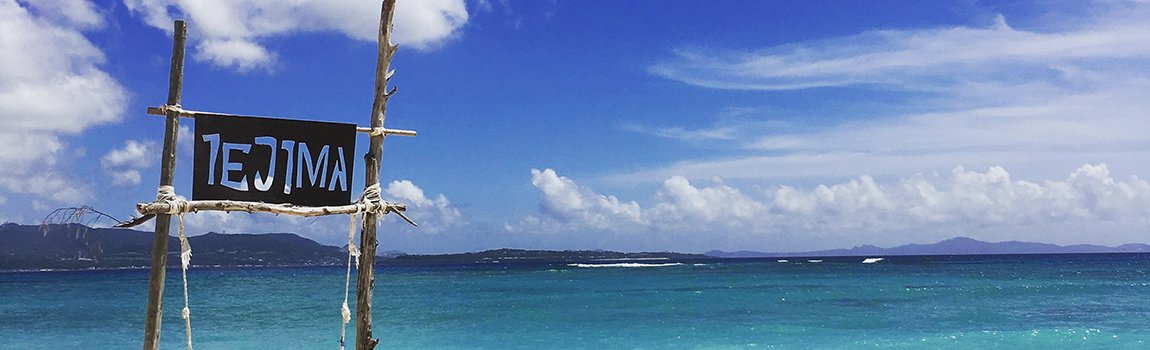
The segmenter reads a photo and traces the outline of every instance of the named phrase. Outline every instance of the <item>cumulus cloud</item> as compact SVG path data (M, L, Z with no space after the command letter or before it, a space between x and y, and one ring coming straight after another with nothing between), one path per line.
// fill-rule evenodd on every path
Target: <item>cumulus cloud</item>
M127 140L122 148L111 150L105 156L101 158L101 164L111 178L113 186L127 186L138 185L141 181L141 177L140 170L150 165L155 158L155 150L157 147L155 142L142 142L134 140Z
M1036 225L1121 223L1144 229L1150 222L1150 183L1136 177L1120 180L1114 178L1106 164L1085 164L1064 179L1035 182L1016 180L1002 167L991 167L982 172L956 167L949 174L917 175L888 182L879 182L866 175L844 182L817 186L809 189L781 186L746 192L717 180L705 185L693 184L683 177L672 177L663 183L652 202L644 209L634 202L621 203L616 197L601 195L549 170L533 171L533 182L542 196L539 216L530 216L507 228L514 231L540 231L558 233L628 234L638 228L676 237L694 237L695 243L736 247L787 246L779 240L796 236L822 236L835 242L813 243L816 248L842 247L843 242L869 243L892 241L890 235L905 235L892 242L901 242L948 238L957 232L974 236L988 229L1018 229ZM1110 233L1126 242L1140 240L1143 229ZM1037 240L1048 240L1035 230L1018 230L1018 234ZM1076 242L1090 241L1092 237L1079 237Z
M644 213L660 230L680 231L685 230L705 230L719 226L729 230L755 230L757 225L762 224L757 220L767 213L766 206L717 179L711 186L701 188L691 184L686 178L676 176L665 181L657 193L656 204Z
M466 223L461 213L442 193L432 197L427 197L422 189L409 180L397 180L388 184L381 196L390 201L406 204L408 209L404 214L421 226L414 230L406 229L407 223L399 220L389 221L405 227L403 230L416 233L437 234L448 232L452 229L460 227Z
M217 66L232 67L240 71L247 71L259 67L267 67L275 61L275 56L265 48L253 42L240 39L209 39L200 41L196 46L199 54L197 58L208 61Z
M101 164L106 168L127 166L138 168L148 166L153 157L151 156L156 147L155 142L142 142L135 140L127 140L123 148L115 149L108 152L101 160Z
M25 2L35 11L37 15L50 18L54 21L66 23L76 27L87 29L99 28L103 26L103 15L90 3L85 0L32 0Z
M121 121L128 97L124 88L98 66L105 61L103 53L84 37L83 30L102 28L103 16L87 1L31 1L25 5L12 0L0 0L0 50L0 103L0 120L5 126L0 133L0 188L14 193L30 194L70 204L76 204L90 199L92 195L82 182L70 179L60 167L67 144L61 137L77 134L94 125Z
M289 2L265 0L260 1L194 0L125 0L129 9L143 18L147 24L171 32L173 19L186 18L195 35L191 36L196 48L193 57L216 65L244 71L260 68L269 69L276 63L276 54L261 43L274 37L307 32L337 32L356 40L377 41L380 6L380 1L341 0L329 1L314 0ZM401 45L419 50L433 49L456 36L469 17L463 0L400 1L396 6L392 40Z
M541 193L543 197L538 209L542 217L530 216L525 219L524 225L507 225L506 228L511 231L523 231L524 227L533 230L544 227L548 230L576 230L586 228L604 230L611 230L626 227L632 228L644 225L639 204L635 202L623 202L614 196L606 196L595 193L592 189L577 184L571 179L559 176L553 169L538 170L532 169L532 183Z

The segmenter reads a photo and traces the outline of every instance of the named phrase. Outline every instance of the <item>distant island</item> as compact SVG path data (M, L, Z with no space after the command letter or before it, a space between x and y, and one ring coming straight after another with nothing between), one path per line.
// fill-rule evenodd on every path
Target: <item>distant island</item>
M987 242L965 237L957 237L932 244L911 244L888 248L865 245L852 248L801 252L776 252L772 253L752 251L710 251L705 255L723 258L799 257L867 256L947 255L1040 254L1122 253L1139 253L1150 252L1150 245L1135 243L1112 247L1085 244L1065 246L1043 243L1013 241L1001 242Z
M150 267L154 233L127 229L93 228L77 224L25 225L7 223L0 226L0 270L109 268ZM193 264L203 266L246 266L337 265L346 263L346 253L337 247L327 246L291 233L247 234L230 234L209 233L188 238L193 249ZM177 237L169 237L167 266L178 266L179 243Z
M558 251L511 249L497 249L480 252L432 255L401 255L384 261L383 265L433 265L456 264L494 264L579 263L604 264L626 262L647 262L651 263L695 261L716 258L708 255L665 252L651 252L629 253L599 250Z
M1116 247L1093 245L1059 245L1029 242L986 242L964 237L958 237L931 244L911 244L888 248L865 245L852 248L803 252L711 251L704 254L689 254L669 252L645 252L633 253L598 250L553 251L547 250L500 249L479 252L427 255L413 255L392 251L378 253L377 263L383 266L456 265L471 264L558 264L577 263L606 264L624 262L648 262L653 263L745 258L862 256L1009 254L1130 253L1150 253L1150 244L1127 244ZM0 270L143 268L150 267L153 233L126 229L93 228L78 224L26 225L7 223L0 226ZM324 245L292 233L238 234L210 233L188 237L193 249L193 266L322 266L347 264L346 248ZM168 266L177 267L179 245L176 237L169 237Z

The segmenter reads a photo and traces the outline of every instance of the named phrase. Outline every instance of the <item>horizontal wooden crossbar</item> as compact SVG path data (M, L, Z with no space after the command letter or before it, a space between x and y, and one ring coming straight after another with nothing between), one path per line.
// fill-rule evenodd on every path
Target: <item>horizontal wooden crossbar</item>
M365 207L361 203L336 206L312 207L305 207L288 204L274 204L268 203L226 200L205 200L201 201L185 201L177 203L160 201L145 203L139 203L135 206L142 217L116 225L116 227L133 227L149 220L157 214L176 212L220 211L231 212L262 212L309 217L344 214L353 214L363 212ZM413 226L419 226L403 214L406 209L406 205L386 202L381 203L383 214L394 213Z
M257 116L223 113L199 111L187 110L181 108L177 106L162 106L160 107L147 107L147 114L153 115L166 116L168 111L175 111L181 117L193 118L200 115L207 115L231 117L266 118L273 118L271 117ZM381 133L384 135L409 136L417 136L417 132L413 130L380 128L380 131L369 127L357 127L355 131L372 134Z

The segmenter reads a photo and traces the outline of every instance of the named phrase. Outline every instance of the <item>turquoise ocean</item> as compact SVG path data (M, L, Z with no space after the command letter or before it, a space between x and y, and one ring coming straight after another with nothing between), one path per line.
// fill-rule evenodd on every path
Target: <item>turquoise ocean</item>
M593 265L546 264L383 267L377 270L374 318L381 349L919 349L1150 349L1150 254L1090 254L1086 255L1025 255L888 257L874 264L862 264L862 258L822 258L820 263L797 258L698 261L679 263ZM344 267L255 268L194 268L188 272L194 348L199 349L338 349L340 332L340 306L344 297ZM136 349L142 346L148 270L0 272L0 349ZM185 336L180 311L183 305L179 270L168 270L161 348L184 348ZM349 349L353 340L354 321L348 327ZM351 304L354 310L354 271Z

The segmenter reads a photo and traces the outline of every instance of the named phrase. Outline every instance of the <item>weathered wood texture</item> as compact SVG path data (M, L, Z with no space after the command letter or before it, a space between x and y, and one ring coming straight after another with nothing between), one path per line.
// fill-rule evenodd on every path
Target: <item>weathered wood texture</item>
M374 284L374 263L378 242L376 236L378 215L374 213L366 213L360 239L361 252L357 280L356 309L356 350L373 350L380 340L373 338L372 319L372 299ZM382 5L379 30L378 55L371 125L371 129L380 129L384 127L385 116L388 99L396 90L387 91L390 75L389 64L399 47L390 43L390 37L395 4L395 0L385 0ZM370 148L365 157L365 186L371 186L379 183L379 171L383 140L386 135L373 133L370 139Z
M166 214L157 214L156 219L149 284L148 300L143 350L156 350L159 346L166 264L171 216ZM174 39L172 52L167 105L179 106L181 102L184 56L187 28L184 21L176 21L174 25ZM159 181L161 186L172 186L174 179L179 118L178 113L172 112L166 116L165 134L162 153L161 174Z
M188 201L177 204L162 202L141 203L137 204L137 211L143 214L156 214L172 212L172 206L177 206L179 212L217 211L234 212L262 212L309 217L342 214L350 214L366 212L365 206L361 204L352 204L340 206L312 207L304 207L287 204L272 204L268 203L224 200L213 200L209 201ZM406 210L406 205L386 202L381 202L382 214L391 213L397 213L411 224L416 225L410 219L403 217L401 212Z

